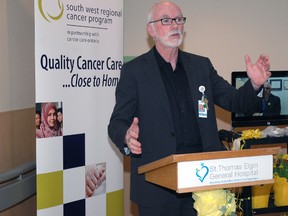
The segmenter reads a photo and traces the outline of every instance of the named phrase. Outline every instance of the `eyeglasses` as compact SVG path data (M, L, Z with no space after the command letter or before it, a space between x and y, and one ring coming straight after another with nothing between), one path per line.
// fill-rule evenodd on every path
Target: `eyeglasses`
M165 26L170 25L172 24L173 20L175 21L177 25L183 25L186 21L186 17L178 17L174 18L164 18L152 21L149 22L149 24L161 21L161 24Z

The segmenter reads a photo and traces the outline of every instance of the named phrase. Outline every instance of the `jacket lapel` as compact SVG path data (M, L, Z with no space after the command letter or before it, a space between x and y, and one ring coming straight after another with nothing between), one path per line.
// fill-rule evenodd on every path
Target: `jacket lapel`
M191 62L191 56L188 60L187 55L186 55L182 52L180 50L181 54L182 61L184 68L188 81L192 98L194 107L196 116L198 116L198 100L200 100L202 96L202 95L199 91L199 86L203 85L203 83L199 83L200 79L201 80L198 76L197 66Z
M159 99L159 103L162 103L163 107L163 110L166 112L171 123L172 124L173 124L171 112L170 108L169 101L166 91L158 65L156 61L153 49L152 49L147 53L146 57L147 63L145 67L146 73L148 77L148 80L151 81L151 85L154 90L153 92L156 94Z

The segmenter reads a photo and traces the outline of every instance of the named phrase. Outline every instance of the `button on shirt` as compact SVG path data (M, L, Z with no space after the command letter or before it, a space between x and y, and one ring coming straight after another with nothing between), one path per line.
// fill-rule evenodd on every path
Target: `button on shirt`
M154 47L155 54L156 58L166 90L169 99L171 112L176 136L177 148L177 153L184 153L201 152L202 148L201 139L198 125L196 117L196 113L194 108L191 94L189 85L183 65L181 61L181 57L179 52L176 68L173 72L171 64L165 61Z

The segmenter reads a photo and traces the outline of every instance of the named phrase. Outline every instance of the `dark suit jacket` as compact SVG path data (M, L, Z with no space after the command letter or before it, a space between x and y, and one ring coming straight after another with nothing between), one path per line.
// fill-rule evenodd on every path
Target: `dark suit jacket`
M272 94L270 94L270 95L267 102L266 101L265 111L264 109L263 114L264 116L275 115L280 115L281 109L281 104L280 99L279 97Z
M155 206L161 204L171 195L171 191L165 189L145 181L144 176L137 173L138 167L169 155L176 153L176 139L170 109L169 102L159 69L155 58L153 48L150 51L123 65L119 82L116 89L116 104L113 111L108 128L108 132L111 139L122 152L124 147L124 140L126 132L135 116L139 118L139 123L140 131L139 140L142 145L142 155L131 155L131 200L141 205L150 206ZM205 93L207 96L209 109L207 118L201 118L197 118L203 147L203 151L217 151L221 150L221 146L218 135L214 105L215 104L225 109L236 112L243 112L258 106L255 102L257 97L250 82L248 82L241 88L237 90L221 77L217 74L208 58L203 57L181 51L179 51L189 83L195 111L198 117L198 102L201 98L202 94L199 90L199 86L203 86L206 88Z

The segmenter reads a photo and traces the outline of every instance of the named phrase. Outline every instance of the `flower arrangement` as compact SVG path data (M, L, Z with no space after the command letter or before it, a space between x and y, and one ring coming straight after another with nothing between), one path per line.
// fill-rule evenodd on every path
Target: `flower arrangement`
M269 197L270 195L271 189L273 186L274 198L274 204L277 206L288 206L288 181L287 183L288 177L288 154L280 154L275 157L274 170L273 168L274 178L274 184L260 185L252 186L252 208L264 208L268 206ZM242 131L241 136L238 138L233 140L233 146L232 150L240 150L244 148L246 139L258 139L263 137L263 133L258 129L253 130L246 130Z
M233 146L232 150L242 150L245 144L245 140L248 139L259 139L263 137L263 136L262 132L258 129L252 130L251 128L250 130L246 130L242 131L241 136L238 138L233 140Z
M274 175L278 175L280 177L288 179L288 154L278 154L280 155L276 156L276 162L274 166Z
M235 195L228 189L218 189L214 190L194 192L192 197L195 201L194 204L194 208L197 210L198 216L236 216L236 208Z
M229 189L219 189L215 190L203 191L198 192L194 192L192 196L195 201L194 204L194 208L197 210L198 216L236 216L236 209L241 210L240 204L239 206L236 201L239 198L235 198L235 194ZM262 134L260 130L256 129L257 130L246 130L241 133L241 136L234 140L233 141L233 146L231 150L238 150L243 149L245 143L245 139L257 138L261 138Z
M270 191L272 187L272 183L268 185L260 185L252 186L252 208L263 208L268 206L269 197L270 195ZM244 148L245 144L245 140L250 139L259 139L263 137L263 132L258 129L254 129L256 130L249 129L251 130L243 130L239 137L233 140L233 145L232 150L241 150ZM241 207L241 203L242 199L237 199L237 203L238 210L240 210L242 216L243 210ZM240 194L242 189L240 187L238 196ZM251 197L247 198L250 199L250 198Z

